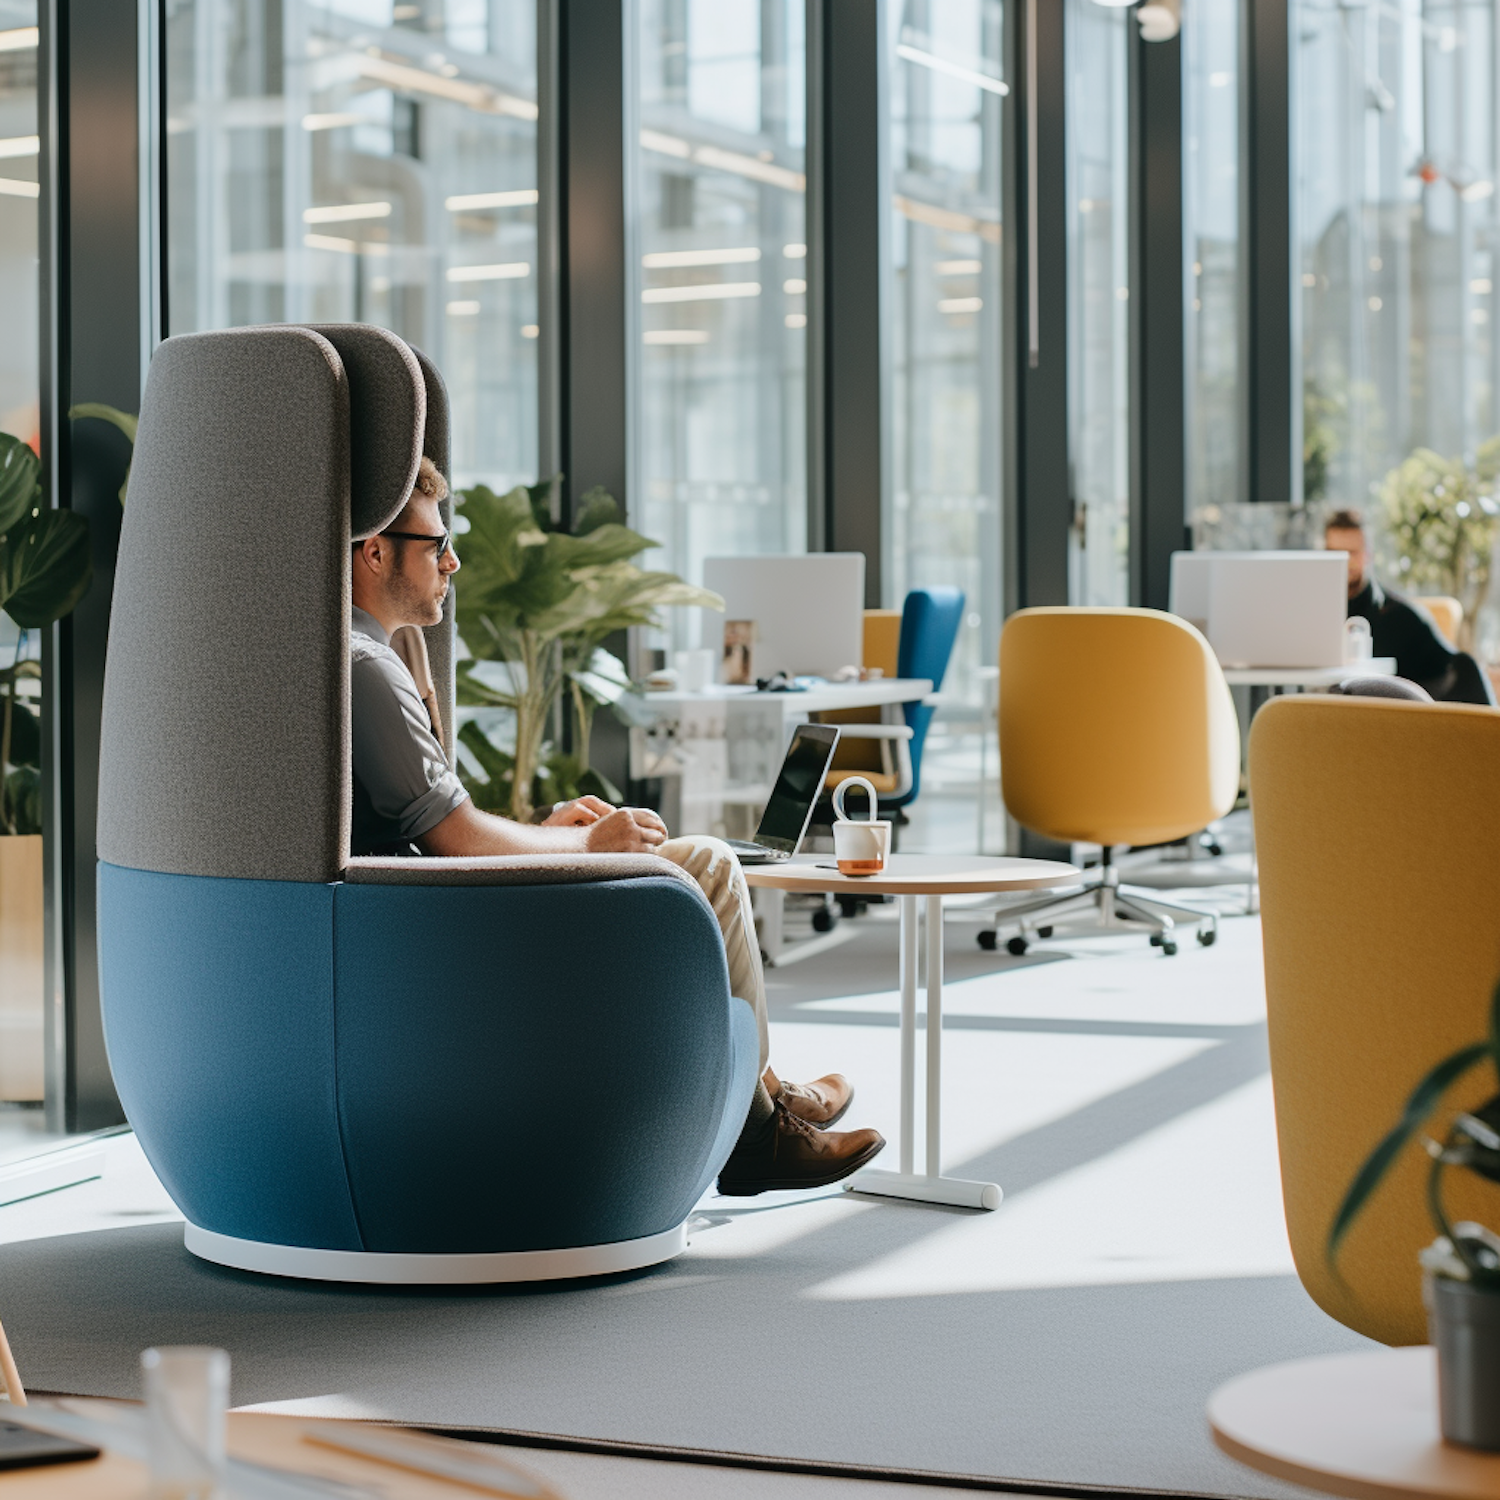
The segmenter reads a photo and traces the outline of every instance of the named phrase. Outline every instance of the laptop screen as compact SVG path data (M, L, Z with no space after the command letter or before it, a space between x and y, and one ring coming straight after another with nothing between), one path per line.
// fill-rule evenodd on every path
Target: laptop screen
M755 843L778 852L795 853L804 833L830 764L839 733L836 726L805 724L796 729L775 785L754 838Z

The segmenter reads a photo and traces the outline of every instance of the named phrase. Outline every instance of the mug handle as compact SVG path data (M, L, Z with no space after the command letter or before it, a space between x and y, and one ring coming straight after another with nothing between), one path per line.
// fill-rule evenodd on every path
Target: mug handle
M844 807L844 796L851 787L863 788L869 800L869 822L877 822L879 817L877 789L864 777L852 777L840 783L833 795L833 808L836 818L842 821L851 821L846 818Z

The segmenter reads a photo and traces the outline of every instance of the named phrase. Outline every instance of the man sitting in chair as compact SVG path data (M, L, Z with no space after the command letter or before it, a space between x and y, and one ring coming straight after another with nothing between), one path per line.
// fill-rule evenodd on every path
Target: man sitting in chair
M758 1022L762 1072L742 1134L719 1177L720 1192L743 1197L774 1189L813 1188L838 1181L871 1161L885 1143L876 1130L831 1131L852 1100L852 1088L838 1073L805 1085L779 1081L769 1066L764 982L747 885L730 849L708 836L670 839L658 814L646 809L616 808L592 795L557 805L540 825L525 825L477 810L449 763L413 675L389 642L393 631L439 623L451 576L459 567L439 512L448 487L436 467L424 456L409 502L385 532L354 544L352 555L351 687L354 793L353 854L413 852L436 856L515 855L580 852L654 853L670 860L695 878L719 921L727 955L731 993L751 1006Z

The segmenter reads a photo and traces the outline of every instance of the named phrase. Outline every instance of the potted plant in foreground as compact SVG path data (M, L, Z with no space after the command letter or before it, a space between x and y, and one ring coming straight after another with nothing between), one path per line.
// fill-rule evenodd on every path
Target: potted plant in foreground
M33 1101L42 1098L43 937L43 883L40 776L40 665L25 656L26 632L48 625L70 613L89 586L92 570L87 521L72 511L45 507L39 458L28 445L8 433L0 433L0 607L22 632L9 662L0 661L0 1043L0 1100Z
M1450 1223L1443 1203L1444 1174L1450 1169L1467 1171L1490 1183L1500 1183L1500 1092L1476 1109L1454 1114L1441 1140L1425 1135L1421 1138L1431 1158L1426 1198L1438 1238L1420 1254L1431 1339L1438 1352L1441 1427L1445 1439L1476 1448L1500 1452L1500 1237L1474 1221ZM1335 1269L1339 1247L1358 1215L1398 1156L1437 1110L1448 1090L1474 1069L1486 1065L1494 1069L1500 1087L1500 988L1498 984L1491 1003L1489 1035L1440 1060L1415 1086L1396 1125L1377 1145L1352 1182L1330 1229L1326 1253Z

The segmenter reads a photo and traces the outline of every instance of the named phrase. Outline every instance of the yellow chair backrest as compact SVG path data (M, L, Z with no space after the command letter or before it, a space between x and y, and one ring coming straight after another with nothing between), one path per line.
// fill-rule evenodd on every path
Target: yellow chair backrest
M1336 1278L1324 1256L1327 1230L1359 1165L1394 1122L1416 1081L1439 1059L1486 1034L1490 995L1500 969L1500 714L1483 707L1311 696L1274 700L1257 715L1250 738L1250 786L1260 878L1271 1062L1286 1219L1298 1274L1310 1295L1328 1314L1369 1337L1396 1345L1427 1341L1417 1251L1436 1237L1424 1203L1428 1160L1414 1143L1368 1203L1343 1244ZM1449 1217L1497 1224L1500 1190L1450 1174ZM1456 1086L1448 1102L1469 1108L1495 1092L1494 1070L1484 1068Z
M1176 616L1151 610L1042 608L1021 611L1008 619L1001 636L999 729L1002 791L1007 808L1021 824L1051 838L1108 844L1165 842L1199 830L1231 810L1238 792L1240 739L1233 703L1218 663L1200 632Z
M1464 619L1464 608L1459 600L1451 596L1420 596L1415 601L1426 609L1449 644L1457 646L1459 630Z
M902 610L873 609L863 612L863 666L880 667L886 678L897 678ZM872 779L881 791L894 791L894 782L886 771L880 742L869 740L844 740L836 748L831 770L830 786L842 779L837 773L863 774ZM829 711L820 715L821 722L838 724L881 723L881 710L862 708Z

